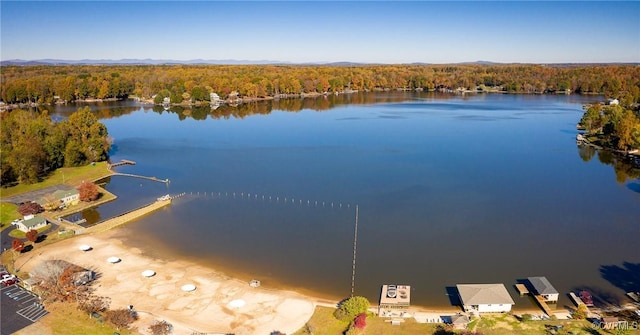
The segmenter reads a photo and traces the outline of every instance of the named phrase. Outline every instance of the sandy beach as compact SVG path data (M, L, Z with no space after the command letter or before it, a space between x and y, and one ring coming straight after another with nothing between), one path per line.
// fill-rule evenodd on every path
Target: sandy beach
M194 332L208 333L267 334L275 330L290 334L304 326L314 312L316 303L313 299L291 291L273 290L263 286L255 288L244 282L227 277L208 268L185 261L167 261L148 257L139 249L126 246L113 237L113 232L83 235L35 250L18 258L16 265L27 272L44 260L62 259L97 272L100 276L94 284L97 295L111 297L111 309L124 308L132 304L141 318L132 325L145 335L149 326L155 320L165 320L174 326L174 334L190 335ZM195 285L195 290L188 292L182 291L183 285ZM147 269L155 272L154 276L145 278L142 274ZM79 251L80 244L93 247L90 251ZM111 257L121 258L119 262L113 264L106 261Z

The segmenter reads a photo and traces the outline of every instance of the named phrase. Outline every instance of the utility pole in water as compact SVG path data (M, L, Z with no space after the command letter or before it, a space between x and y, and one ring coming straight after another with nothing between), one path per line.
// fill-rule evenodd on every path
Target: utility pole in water
M352 269L351 290L351 296L352 298L354 296L355 284L356 258L357 243L358 221L358 205L356 205L355 218L354 240L353 247L353 258Z

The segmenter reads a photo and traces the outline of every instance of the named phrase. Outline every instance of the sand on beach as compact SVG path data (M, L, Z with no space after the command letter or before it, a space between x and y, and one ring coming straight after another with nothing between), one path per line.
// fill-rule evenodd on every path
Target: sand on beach
M93 283L97 295L111 298L111 309L126 308L131 304L141 318L133 324L143 334L148 333L148 328L154 320L165 320L174 326L173 334L189 335L195 332L207 333L266 334L276 331L290 334L302 328L312 315L316 305L313 299L292 291L272 290L263 286L254 288L247 283L227 277L209 268L186 261L169 261L151 258L143 254L140 249L126 246L113 237L113 231L98 234L82 235L44 247L38 248L18 259L16 265L27 272L44 260L62 259L74 264L96 271L100 277ZM181 288L188 284L195 285L195 290L187 292ZM148 278L141 274L146 270L152 270L156 274ZM80 245L92 246L90 251L80 251ZM107 261L111 256L121 260L115 264ZM237 300L242 300L245 304L238 304Z

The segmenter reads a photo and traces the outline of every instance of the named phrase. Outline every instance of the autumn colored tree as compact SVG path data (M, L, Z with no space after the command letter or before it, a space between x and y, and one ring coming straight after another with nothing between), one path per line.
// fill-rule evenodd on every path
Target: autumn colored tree
M26 237L29 241L33 242L37 241L38 237L38 232L35 230L31 229L26 233Z
M89 202L97 199L99 195L99 191L97 185L93 184L95 183L83 181L77 189L78 189L79 193L79 197L81 201Z
M19 239L13 239L12 244L12 249L17 252L22 252L25 246L24 242Z
M24 216L29 215L41 213L44 210L42 206L35 202L25 202L18 207L18 212Z
M588 310L585 304L580 304L574 312L573 314L573 318L578 320L582 320L586 318L588 315Z
M115 310L111 310L107 311L104 318L118 329L127 329L130 325L132 323L138 319L137 314L133 312L128 309L119 309Z

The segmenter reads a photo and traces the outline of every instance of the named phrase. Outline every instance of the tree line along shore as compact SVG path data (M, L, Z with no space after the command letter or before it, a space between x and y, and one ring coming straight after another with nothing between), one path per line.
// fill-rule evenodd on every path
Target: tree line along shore
M551 94L558 93L601 94L619 99L623 104L630 105L640 101L640 67L633 65L542 65L520 64L488 65L360 65L356 66L252 65L71 65L3 66L1 74L0 97L5 108L11 105L26 104L48 104L78 101L87 101L123 99L133 95L144 101L159 103L165 96L174 104L196 104L210 101L210 94L215 93L223 100L239 99L249 101L285 97L314 96L326 94L360 91L404 90L489 92Z

